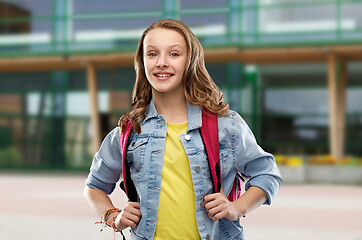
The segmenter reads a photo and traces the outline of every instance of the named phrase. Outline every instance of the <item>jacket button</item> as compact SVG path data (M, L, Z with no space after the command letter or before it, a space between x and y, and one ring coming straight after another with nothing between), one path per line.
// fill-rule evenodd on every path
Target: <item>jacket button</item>
M206 240L210 240L210 235L206 235Z
M191 137L189 136L191 135L185 135L184 139L185 137L185 140L189 141Z
M201 170L200 166L196 166L195 168L195 172L199 173Z
M134 142L131 144L132 148L135 144L135 142Z

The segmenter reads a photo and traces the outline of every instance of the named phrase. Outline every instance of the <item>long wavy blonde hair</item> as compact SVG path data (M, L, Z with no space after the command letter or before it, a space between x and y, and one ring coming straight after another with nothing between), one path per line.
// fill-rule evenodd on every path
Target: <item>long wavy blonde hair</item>
M229 105L223 101L223 94L219 87L214 82L206 69L204 59L204 52L200 43L196 37L192 32L187 25L177 20L171 19L164 19L153 23L143 32L137 48L134 61L134 65L136 73L136 79L133 90L132 97L132 109L121 117L118 123L118 125L123 132L126 122L130 120L132 122L133 130L138 133L142 132L139 121L145 118L145 112L152 98L151 86L148 81L145 74L145 69L143 59L143 47L145 36L152 30L158 28L163 28L176 31L184 37L187 47L187 59L186 66L183 78L184 91L186 99L190 104L197 105L214 113L220 115L225 115L229 109Z

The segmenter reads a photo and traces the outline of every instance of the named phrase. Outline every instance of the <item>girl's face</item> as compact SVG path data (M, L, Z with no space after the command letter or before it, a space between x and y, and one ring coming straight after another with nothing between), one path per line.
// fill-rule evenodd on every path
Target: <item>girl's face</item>
M144 39L143 48L143 58L146 76L152 88L153 94L157 94L168 93L177 94L183 93L183 87L182 80L186 65L187 55L187 48L185 40L181 34L176 31L162 28L157 28L148 32L148 33Z

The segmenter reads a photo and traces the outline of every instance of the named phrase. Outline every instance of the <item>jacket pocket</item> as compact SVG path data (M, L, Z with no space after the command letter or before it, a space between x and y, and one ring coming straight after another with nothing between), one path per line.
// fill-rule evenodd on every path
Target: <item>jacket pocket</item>
M227 176L232 170L234 166L233 165L233 157L230 149L220 148L220 159L221 177L223 178Z
M239 240L243 240L244 238L244 236L243 227L241 226L239 221L231 221L225 218L223 218L219 220L220 227L221 239Z
M130 231L131 235L131 239L134 240L144 240L148 238L145 238L145 237L138 234L136 230L137 229L132 229L132 227Z
M127 150L127 160L131 166L131 171L133 165L134 170L138 172L140 171L143 165L144 161L145 150L149 139L149 137L137 137L139 138L132 139L129 144Z

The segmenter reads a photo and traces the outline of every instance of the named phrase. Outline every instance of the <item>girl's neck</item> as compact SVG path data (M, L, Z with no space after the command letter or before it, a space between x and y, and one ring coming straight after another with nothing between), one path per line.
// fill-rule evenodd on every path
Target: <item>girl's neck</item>
M153 93L153 98L157 111L159 115L163 115L165 118L166 122L173 123L182 123L187 121L188 117L186 99L183 93L182 94L178 94L178 96L173 94L165 94L155 93L154 95Z

